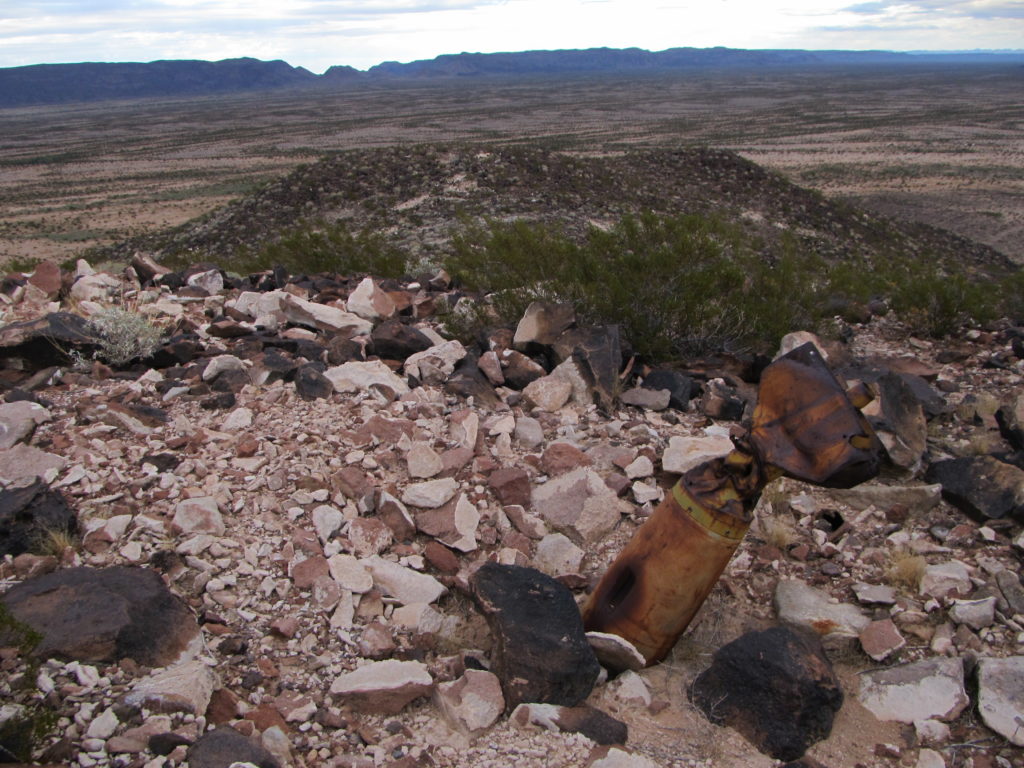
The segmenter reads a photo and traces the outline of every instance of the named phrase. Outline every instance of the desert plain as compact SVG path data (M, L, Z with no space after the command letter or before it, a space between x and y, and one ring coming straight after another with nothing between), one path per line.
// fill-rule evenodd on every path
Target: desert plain
M731 149L801 185L890 216L938 226L993 247L1019 263L1024 260L1024 74L1018 65L920 65L891 69L876 67L681 73L637 76L417 81L179 100L129 101L0 110L0 263L19 264L48 258L63 261L132 236L180 225L329 152L431 142L539 144L571 153L620 153L630 149L707 145Z

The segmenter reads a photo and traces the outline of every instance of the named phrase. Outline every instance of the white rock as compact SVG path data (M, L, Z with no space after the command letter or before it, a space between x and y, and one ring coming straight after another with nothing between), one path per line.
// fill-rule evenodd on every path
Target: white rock
M706 461L724 456L731 452L734 446L729 438L717 435L702 437L696 437L674 436L669 439L669 443L662 457L662 468L667 472L682 474Z
M351 293L346 303L348 311L364 319L372 321L393 316L397 310L394 302L387 293L379 288L371 277L365 277Z
M859 635L871 622L855 605L833 602L827 593L794 579L782 579L777 586L774 597L774 604L780 621L812 630L828 639L831 643L844 643L855 644Z
M373 588L373 576L361 561L352 555L339 553L327 558L328 567L332 578L345 590L358 594L366 593Z
M956 560L951 560L946 562L927 566L922 576L920 584L920 594L942 600L951 594L958 595L967 595L972 591L973 587L968 570L965 564Z
M423 603L414 603L394 608L391 619L393 624L398 627L418 633L436 633L440 631L443 625L443 617L433 606Z
M467 355L466 350L462 344L456 340L450 340L410 356L405 362L404 371L422 381L427 380L426 372L428 368L440 372L445 378L454 372L455 365Z
M946 768L946 763L940 752L931 749L923 748L919 750L918 757L915 768Z
M9 403L0 404L0 449L8 449L31 435L37 425L44 423L52 418L50 412L41 405L28 401L17 401Z
M915 721L914 726L919 743L926 744L942 744L949 740L951 732L949 726L937 720L931 719Z
M797 348L807 343L812 343L820 354L823 360L827 361L828 357L823 344L819 337L812 333L805 331L797 331L786 334L780 341L780 347L773 359L777 359Z
M635 460L625 467L625 474L630 479L640 479L649 477L654 474L654 466L650 458L645 455L640 455Z
M153 711L166 713L175 712L183 712L198 715L205 713L218 680L213 671L203 661L193 660L170 667L156 670L135 684L132 689L124 698L130 706L145 707Z
M322 544L326 545L328 541L342 526L345 521L343 513L335 507L324 504L318 506L313 509L311 515L314 528Z
M646 666L646 660L636 647L626 639L614 634L591 631L586 633L587 640L599 661L603 667L613 672L625 670L637 671Z
M224 282L223 277L219 269L215 269L197 273L190 276L187 281L188 286L195 288L209 296L215 296L224 290Z
M120 722L115 712L111 709L107 709L97 717L91 721L85 735L86 738L107 739L112 736Z
M351 672L345 673L336 678L330 688L330 692L352 702L358 711L375 712L395 714L414 699L430 693L433 681L425 665L416 661L385 660L368 663Z
M406 488L401 497L401 501L409 506L433 509L443 505L452 499L458 489L458 482L452 478L442 478L440 479L427 481L411 485Z
M532 493L532 506L543 519L556 530L566 535L579 546L588 546L603 538L617 525L622 516L632 511L632 505L618 497L605 483L598 473L587 467L580 467L533 488Z
M362 560L363 565L371 572L374 583L384 594L395 598L403 604L422 603L430 603L447 593L447 588L430 575L418 572L397 563L390 562L378 556L373 556Z
M354 392L367 391L372 388L383 389L393 399L409 393L409 388L405 380L391 371L386 364L379 360L365 362L349 362L327 369L323 374L332 384L336 392Z
M49 483L53 481L67 465L67 460L59 455L46 452L34 446L23 443L19 443L6 450L0 450L0 482L8 487L26 485L38 477Z
M533 567L551 576L556 576L579 573L585 553L564 535L559 533L547 534L538 544L533 559Z
M287 293L281 300L281 309L289 322L336 334L341 334L350 337L362 335L369 335L372 330L372 323L352 313L334 307L305 300Z
M239 407L230 412L221 425L221 431L232 433L241 431L247 429L253 425L253 414L252 410L246 407Z
M444 541L447 545L462 552L471 552L476 550L478 545L476 536L481 516L476 506L465 495L461 495L456 504L454 512L454 536Z
M880 720L898 721L909 724L922 720L935 719L948 722L956 718L970 702L964 689L963 662L955 658L937 658L864 673L860 679L859 701Z
M225 306L236 310L247 315L253 319L283 311L283 302L289 294L280 290L275 290L264 293L252 292L241 292L236 299L225 302Z
M524 416L517 419L514 435L515 439L523 449L528 451L538 447L544 442L544 434L543 429L539 421L531 417Z
M215 498L207 496L191 498L180 501L175 508L175 513L171 522L172 528L184 534L199 533L206 533L221 537L225 532L225 526Z
M552 412L559 410L567 403L572 394L572 384L563 377L550 374L530 382L523 390L523 396L537 408L543 411Z
M659 764L645 756L628 752L618 747L612 747L605 756L591 763L589 768L661 768Z
M975 630L980 630L992 625L995 619L996 600L995 596L977 600L954 600L949 610L949 617L958 624L963 624Z
M489 727L495 723L504 710L505 704L499 679L492 673L480 670L469 669L457 680L439 684L435 690L434 700L448 721L456 728L464 732L473 733Z
M632 484L631 491L636 502L641 505L650 502L660 502L664 496L664 490L652 482L643 482L637 481Z
M1024 655L1005 658L985 658L978 661L978 710L986 725L1018 747L1024 747Z
M443 470L443 463L441 457L427 443L415 443L406 456L409 476L419 478L430 478L435 476Z
M609 686L615 698L627 703L639 704L646 707L651 705L651 694L647 685L637 672L628 670L621 673Z
M239 358L233 355L226 354L213 357L207 364L203 371L202 376L202 381L211 381L221 373L226 371L245 370L245 363Z

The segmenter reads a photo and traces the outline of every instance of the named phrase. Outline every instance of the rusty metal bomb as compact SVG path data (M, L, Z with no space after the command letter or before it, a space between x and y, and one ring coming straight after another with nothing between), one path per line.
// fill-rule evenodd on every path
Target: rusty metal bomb
M782 475L829 487L850 487L877 475L880 464L881 443L858 408L866 404L862 391L854 392L856 406L811 344L806 344L773 362L763 373L751 430L746 438L734 440L735 448L728 456L703 463L684 474L669 494L628 543L592 593L582 611L586 630L616 634L634 645L649 665L665 658L709 595L750 525L753 509L766 483Z

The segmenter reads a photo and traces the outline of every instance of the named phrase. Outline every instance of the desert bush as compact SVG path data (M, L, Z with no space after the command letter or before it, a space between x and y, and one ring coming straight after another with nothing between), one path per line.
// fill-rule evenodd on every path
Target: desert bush
M760 244L733 225L716 218L696 215L665 217L645 214L636 217L628 216L607 231L591 227L582 243L574 243L568 236L545 225L523 221L470 224L454 235L452 251L444 266L467 288L491 292L491 306L502 320L513 323L532 300L543 299L572 302L583 322L619 324L636 351L648 359L665 359L714 351L770 347L785 333L814 319L813 281L818 261L786 246L772 259L762 257Z
M406 271L407 257L401 250L389 242L382 234L366 230L353 234L343 221L329 222L316 220L302 222L287 230L274 240L255 249L242 248L237 251L231 265L234 270L244 273L262 271L280 265L294 273L308 273L371 274L381 277L399 277Z
M140 314L121 307L111 307L103 310L90 318L91 325L95 332L99 348L95 354L98 359L115 366L123 365L137 358L145 358L156 352L162 337L162 330Z

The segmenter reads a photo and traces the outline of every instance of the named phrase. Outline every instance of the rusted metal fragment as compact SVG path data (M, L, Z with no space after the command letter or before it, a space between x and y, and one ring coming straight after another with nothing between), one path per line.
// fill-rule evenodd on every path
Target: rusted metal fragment
M790 477L825 487L849 488L875 476L879 468L881 444L866 419L854 405L812 344L805 344L771 364L763 373L750 438L755 452L762 462L778 468ZM859 402L863 402L864 391L855 393Z

